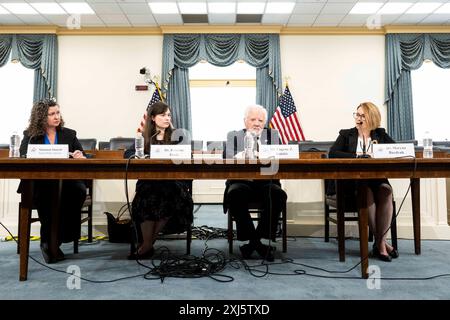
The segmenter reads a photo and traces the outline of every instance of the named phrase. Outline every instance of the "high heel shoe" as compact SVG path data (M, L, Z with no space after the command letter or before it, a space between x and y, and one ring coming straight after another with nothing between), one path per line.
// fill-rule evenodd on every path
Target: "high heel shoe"
M399 254L398 249L397 251L394 247L392 250L393 251L388 252L388 254L391 258L395 259L399 257Z
M372 255L382 261L386 262L390 262L392 261L392 257L388 254L388 255L381 254L378 249L376 245L373 245Z
M261 256L260 257L269 262L273 262L274 260L274 256L273 251L274 253L274 247L269 246L262 244L261 244L256 247L256 249L257 253Z
M130 253L127 257L128 260L147 260L152 258L154 254L154 248L152 247L151 249L146 252L142 253L134 252Z

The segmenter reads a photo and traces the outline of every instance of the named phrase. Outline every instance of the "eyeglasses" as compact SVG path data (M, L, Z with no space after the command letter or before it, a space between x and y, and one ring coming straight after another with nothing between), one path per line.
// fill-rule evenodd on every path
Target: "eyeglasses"
M366 119L364 114L360 114L355 112L354 114L353 112L353 116L355 119L360 118L361 120L365 120Z
M54 112L48 113L48 117L52 117L56 115L57 116L59 117L60 116L60 112L58 111Z

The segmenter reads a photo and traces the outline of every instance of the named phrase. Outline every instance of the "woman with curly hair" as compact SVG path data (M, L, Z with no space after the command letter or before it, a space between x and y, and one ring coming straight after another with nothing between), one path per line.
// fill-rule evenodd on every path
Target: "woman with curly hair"
M24 136L20 148L20 152L21 156L26 156L27 150L29 144L68 144L70 155L74 158L85 158L82 147L76 136L76 131L65 127L60 112L60 107L54 100L46 99L35 103L32 109L28 127L23 134ZM63 182L61 194L61 203L59 213L60 223L58 228L59 232L57 236L59 245L63 242L70 242L80 238L80 231L81 209L86 196L86 187L83 181L77 180L67 180ZM34 180L34 195L33 202L37 207L39 217L41 225L41 249L44 259L48 263L54 263L64 259L64 253L59 249L56 257L51 255L49 248L49 241L52 223L51 218L51 211L52 205L55 200L50 190L54 189L58 182L55 180ZM19 186L19 193L22 187Z

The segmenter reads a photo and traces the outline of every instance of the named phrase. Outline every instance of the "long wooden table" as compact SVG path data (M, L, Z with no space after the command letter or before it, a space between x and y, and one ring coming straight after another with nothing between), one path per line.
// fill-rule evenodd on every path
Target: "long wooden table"
M187 160L182 163L174 163L169 160L130 160L128 168L128 179L280 179L363 179L386 178L409 178L411 182L411 189L413 213L413 223L415 243L415 253L420 255L420 178L433 178L450 177L450 158L421 159L315 159L281 160L277 161L277 171L270 175L262 175L260 170L266 170L271 165L258 162L246 163L238 163L234 160L224 160L219 163L210 164L211 160L206 163L198 160ZM28 265L29 241L25 238L29 231L29 220L33 193L31 179L125 179L125 169L127 160L121 159L72 159L58 160L14 159L2 158L0 162L0 179L23 179L25 187L21 201L20 247L20 267L19 278L22 282L27 279ZM368 259L368 216L367 203L360 212L360 252L362 259L361 267L362 277L367 279ZM50 250L56 254L57 247L56 240Z

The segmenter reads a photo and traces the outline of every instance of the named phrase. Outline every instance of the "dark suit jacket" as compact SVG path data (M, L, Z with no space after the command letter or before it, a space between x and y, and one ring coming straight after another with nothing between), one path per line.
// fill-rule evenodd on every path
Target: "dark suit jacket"
M338 137L330 149L329 154L329 158L356 158L356 153L358 138L358 131L356 127L349 129L344 129L340 130ZM377 141L377 143L396 143L386 132L384 128L376 128L378 129L372 130L370 135L372 141Z
M244 150L244 139L246 132L246 128L238 131L230 131L227 135L227 142L225 148L224 153L227 159L231 159L238 153ZM270 129L264 129L260 137L261 144L280 144L281 142L278 131ZM242 182L246 180L226 180L226 188L224 193L223 208L225 213L227 212L228 208L227 192L230 185L237 182ZM281 184L279 180L272 180L272 183L277 185L281 187ZM258 180L258 182L263 183L269 183L271 180Z
M78 140L76 136L76 131L68 128L63 128L57 131L57 136L58 144L68 144L69 152L73 152L77 150L83 151L82 145ZM23 133L24 136L20 148L20 156L26 156L28 144L44 144L44 135L34 136L36 137L30 137L26 129Z
M68 144L69 152L73 152L77 150L83 151L82 145L78 140L76 136L76 131L68 128L64 127L57 131L57 136L58 144ZM21 157L26 156L28 144L44 144L44 135L35 136L31 138L26 129L23 133L23 139L21 143L20 149L20 153ZM20 184L17 191L19 193L21 193L22 184Z

